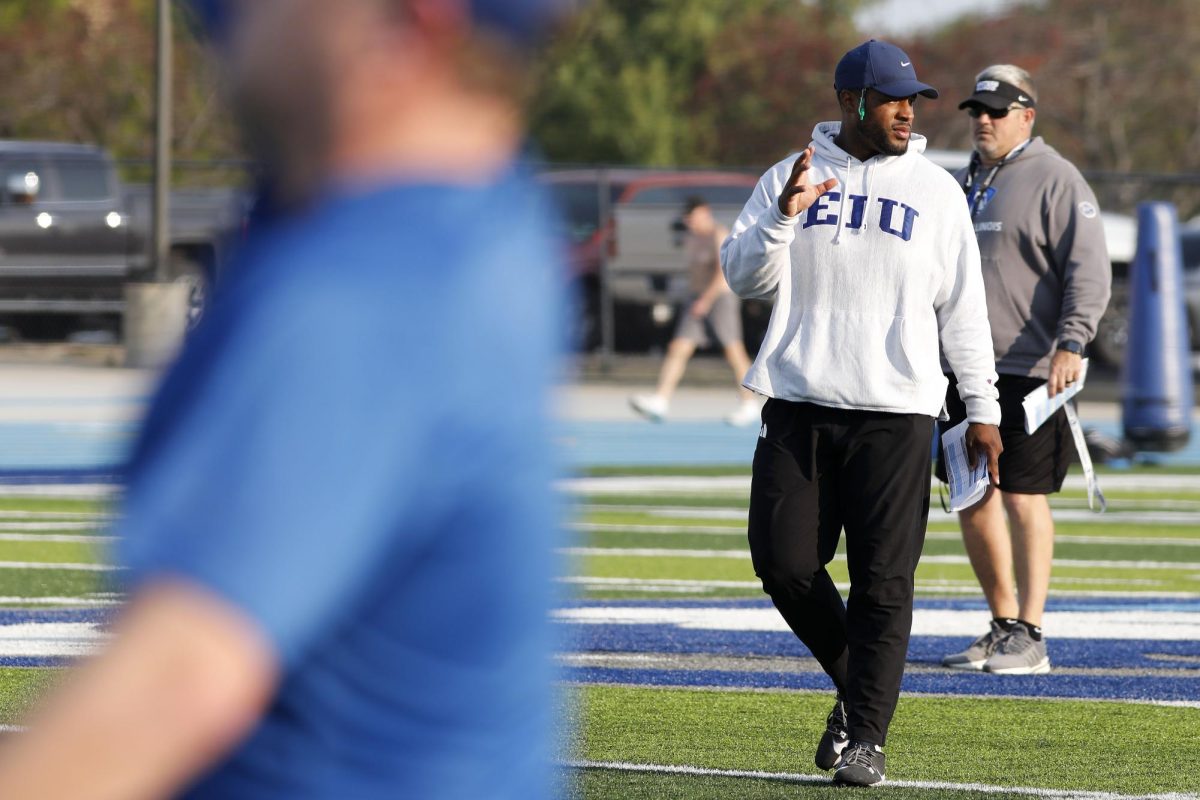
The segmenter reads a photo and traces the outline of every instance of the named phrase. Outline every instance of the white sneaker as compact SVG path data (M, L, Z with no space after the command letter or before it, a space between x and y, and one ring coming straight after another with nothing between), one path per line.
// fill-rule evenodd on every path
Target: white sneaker
M668 411L668 401L655 393L650 395L636 395L629 398L629 404L635 412L652 422L662 422Z
M752 399L745 400L732 412L726 416L725 421L729 425L737 427L743 427L760 422L761 416L761 410L757 401Z

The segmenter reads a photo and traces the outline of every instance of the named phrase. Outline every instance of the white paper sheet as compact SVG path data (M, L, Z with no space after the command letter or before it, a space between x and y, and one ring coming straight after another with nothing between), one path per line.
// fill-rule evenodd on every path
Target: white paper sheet
M965 420L942 434L942 442L950 494L950 511L957 511L975 504L982 498L988 487L990 480L987 470L986 457L981 456L975 465L969 465L965 440L965 436L969 423Z
M1036 430L1052 415L1068 401L1083 389L1087 373L1089 360L1085 358L1082 362L1079 378L1074 384L1050 398L1045 384L1026 395L1023 401L1023 405L1025 412L1025 429L1027 434L1031 434Z

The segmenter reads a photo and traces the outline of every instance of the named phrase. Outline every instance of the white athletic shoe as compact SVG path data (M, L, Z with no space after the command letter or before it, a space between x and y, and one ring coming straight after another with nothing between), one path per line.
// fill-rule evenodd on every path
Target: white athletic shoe
M726 416L725 421L729 425L737 427L744 427L760 422L761 416L761 410L757 401L753 399L744 400L733 412Z
M651 422L662 422L668 411L668 401L655 393L649 395L636 395L629 398L629 404L634 411Z

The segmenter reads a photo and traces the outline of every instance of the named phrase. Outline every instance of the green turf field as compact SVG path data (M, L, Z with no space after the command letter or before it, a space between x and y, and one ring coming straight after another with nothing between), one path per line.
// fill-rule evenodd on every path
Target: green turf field
M1200 798L1200 708L1106 701L956 697L907 694L902 697L888 744L888 783L872 791L885 798L1136 797L1172 794ZM810 758L832 698L828 692L683 689L591 684L567 686L576 724L560 734L567 759L565 796L600 800L734 798L811 798L836 796ZM563 580L581 600L763 598L745 549L746 498L740 490L706 489L652 493L637 489L574 495L571 523L560 544L570 566ZM1200 472L1142 470L1119 475L1172 476L1170 487L1108 488L1110 514L1059 521L1052 595L1200 598L1200 523L1186 516L1200 513ZM67 601L86 606L111 603L111 574L57 566L105 562L107 550L104 540L106 505L98 501L0 497L0 605L41 607ZM953 521L933 516L917 581L919 597L972 597L978 594ZM47 669L0 668L0 725L10 725L58 673ZM596 471L608 475L747 476L746 470L689 468ZM1086 513L1084 494L1069 490L1053 502L1060 515ZM845 582L845 562L839 558L831 568L836 581ZM1200 659L1191 669L1200 678Z
M88 565L104 566L108 561L106 529L109 520L107 504L95 499L5 496L0 498L0 607L39 605L47 598L64 598L85 604L108 591L112 587L113 572L101 569L87 569Z
M1099 702L983 700L902 696L890 735L887 772L889 781L1039 787L1047 789L1103 791L1135 796L1196 790L1195 777L1188 769L1163 771L1162 753L1182 764L1200 764L1200 738L1184 734L1200 732L1200 710ZM589 762L677 765L746 772L819 774L810 762L830 704L827 696L808 693L672 690L608 686L581 687L587 736L582 758ZM592 797L741 797L738 781L702 776L682 777L592 769L577 776ZM783 780L761 783L753 797L829 797L834 790L811 781ZM884 785L885 796L950 798L964 795L926 787L898 792ZM670 786L672 780L691 787L684 793Z
M1053 700L903 695L888 744L888 783L872 791L885 797L948 799L974 797L1198 795L1200 783L1192 769L1163 768L1170 764L1200 764L1200 709L1093 700ZM831 702L829 693L794 691L706 690L639 686L579 685L582 737L574 758L582 765L571 771L573 797L595 798L799 798L836 796L827 776L812 765L812 755ZM570 582L581 598L650 600L763 598L745 547L746 491L717 489L609 492L601 488L577 495L570 541L563 545L572 565ZM1119 477L1145 477L1146 486L1106 489L1110 512L1102 517L1088 514L1085 492L1066 490L1052 501L1059 516L1052 596L1200 598L1200 472L1145 469L1100 474L1116 485ZM937 492L931 494L933 513L916 585L919 597L979 597L954 519L939 515ZM608 470L591 475L638 475L747 476L746 470ZM829 568L839 585L848 581L841 555ZM1171 478L1168 488L1154 485L1157 475ZM671 774L664 769L685 769L704 774ZM1200 679L1200 659L1191 671Z
M604 491L578 496L573 526L574 538L563 549L572 559L573 582L584 598L648 598L662 595L669 588L672 595L703 597L761 597L761 591L751 568L745 543L746 493L698 490L687 492L610 494ZM1056 560L1051 591L1087 595L1129 592L1168 596L1200 595L1200 478L1197 474L1194 489L1157 489L1151 481L1146 488L1108 490L1109 514L1092 516L1087 510L1086 492L1068 489L1053 499L1056 511L1084 517L1056 523ZM930 495L933 512L917 580L918 596L974 595L978 588L959 538L957 522L937 513L940 503L936 491ZM1126 476L1175 476L1172 485L1188 482L1185 473L1144 469L1107 474ZM746 470L660 470L658 474L744 476ZM839 585L847 581L843 548L829 570ZM1145 516L1167 512L1176 518L1146 523ZM654 474L642 468L629 473L650 476ZM605 469L600 475L619 474ZM663 580L686 582L668 585Z

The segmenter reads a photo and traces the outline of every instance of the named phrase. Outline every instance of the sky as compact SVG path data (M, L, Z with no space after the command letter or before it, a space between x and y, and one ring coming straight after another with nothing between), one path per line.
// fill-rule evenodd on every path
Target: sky
M1016 4L1021 0L920 0L919 4L911 0L879 0L858 15L857 20L862 30L886 34L908 34L935 28L965 14L985 14L994 13ZM915 7L920 9L919 14L914 11Z

